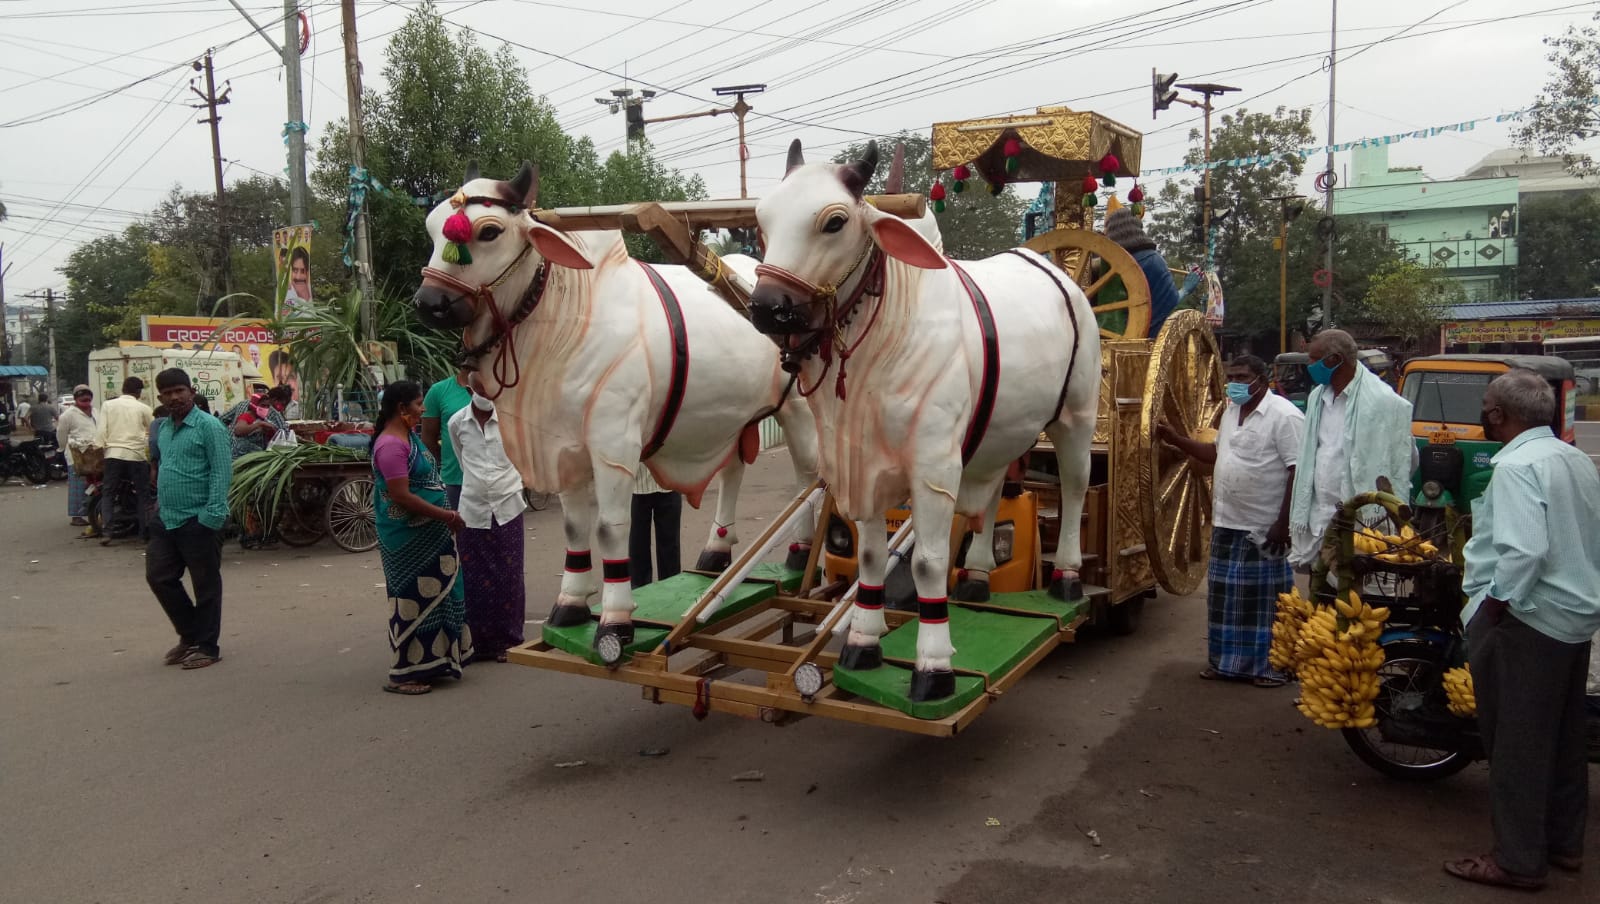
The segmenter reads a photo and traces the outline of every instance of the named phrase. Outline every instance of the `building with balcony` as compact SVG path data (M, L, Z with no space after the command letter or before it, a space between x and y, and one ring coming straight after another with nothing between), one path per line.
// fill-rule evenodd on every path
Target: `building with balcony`
M1335 216L1375 223L1412 261L1441 268L1464 285L1469 301L1483 302L1515 297L1519 176L1509 175L1434 181L1418 167L1389 167L1387 145L1354 148L1350 184L1334 190L1333 207Z

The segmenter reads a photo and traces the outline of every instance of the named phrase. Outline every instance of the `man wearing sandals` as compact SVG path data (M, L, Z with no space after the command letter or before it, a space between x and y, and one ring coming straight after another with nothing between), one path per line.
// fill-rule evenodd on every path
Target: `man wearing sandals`
M179 635L178 643L165 656L166 665L181 665L186 670L209 667L219 660L220 613L222 594L220 531L228 515L227 497L231 481L231 444L228 432L214 416L197 408L190 378L184 370L173 368L161 371L155 378L159 397L168 414L157 436L159 459L156 494L159 511L149 526L150 539L146 555L147 582ZM181 579L187 569L194 588L193 600L185 589Z
M1525 889L1541 888L1551 865L1570 872L1580 870L1588 800L1585 691L1593 635L1600 629L1600 536L1594 531L1593 514L1600 509L1600 477L1586 454L1558 439L1550 429L1557 401L1547 381L1528 370L1512 370L1491 382L1482 401L1481 421L1488 439L1506 444L1492 459L1493 473L1486 491L1473 506L1473 534L1464 551L1463 591L1469 602L1462 612L1481 734L1490 765L1491 815L1495 842L1493 852L1444 864L1448 873L1471 882Z
M1265 688L1282 686L1285 682L1268 661L1277 597L1294 586L1287 554L1290 546L1289 509L1295 469L1303 442L1305 417L1289 400L1269 391L1266 363L1257 356L1236 357L1226 368L1228 403L1214 444L1179 435L1165 423L1156 427L1159 438L1200 462L1214 465L1213 533L1208 574L1208 665L1201 678L1248 681Z

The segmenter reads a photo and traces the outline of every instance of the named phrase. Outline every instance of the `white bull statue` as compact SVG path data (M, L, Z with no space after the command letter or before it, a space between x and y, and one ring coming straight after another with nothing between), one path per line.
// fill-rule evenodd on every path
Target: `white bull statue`
M955 588L957 600L987 600L996 514L1006 470L1046 432L1055 445L1061 480L1061 526L1051 590L1066 599L1081 596L1080 519L1088 478L1100 380L1099 332L1089 301L1065 273L1032 251L1014 250L971 263L947 260L932 217L909 222L879 211L862 198L878 162L875 143L861 160L847 165L805 165L798 140L792 143L784 180L756 206L766 250L751 300L753 322L779 340L816 417L822 472L843 515L857 523L860 584L840 665L854 670L881 667L880 637L886 632L883 586L887 568L885 510L910 499L916 543L911 569L919 600L919 625L911 693L913 700L936 700L955 692L948 610L951 517L960 512L987 541L972 543L965 563L970 577Z
M815 430L810 411L789 388L794 379L781 369L778 349L685 267L650 265L630 259L620 231L560 232L532 218L538 187L537 169L526 164L512 182L479 178L474 164L457 195L433 209L426 222L435 247L414 302L421 320L438 327L462 328L475 390L497 400L508 455L527 485L541 492L560 492L567 549L563 580L548 622L557 626L581 624L591 618L589 600L601 588L592 567L590 542L597 539L602 561L602 612L596 638L616 634L626 645L633 636L628 550L631 503L637 469L647 467L663 488L683 493L696 508L713 476L720 478L714 523L696 568L720 571L730 564L735 535L736 500L745 467L759 449L758 421L774 414L783 428L800 486L815 480ZM810 550L814 513L796 526L789 562L803 564ZM733 267L750 273L754 260L724 258Z

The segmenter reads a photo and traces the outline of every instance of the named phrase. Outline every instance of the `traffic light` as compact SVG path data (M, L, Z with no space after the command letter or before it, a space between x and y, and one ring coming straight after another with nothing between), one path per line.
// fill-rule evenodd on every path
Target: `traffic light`
M1156 119L1156 114L1160 111L1168 109L1178 96L1178 92L1173 87L1179 74L1161 74L1152 68L1152 119Z
M645 124L643 114L643 101L630 101L625 103L626 125L626 133L628 140L633 141L642 140L645 136Z

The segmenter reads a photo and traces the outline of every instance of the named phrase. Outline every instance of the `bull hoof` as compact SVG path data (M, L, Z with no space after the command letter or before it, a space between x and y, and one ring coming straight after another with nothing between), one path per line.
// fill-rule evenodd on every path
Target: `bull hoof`
M985 602L990 600L991 595L989 582L968 578L957 583L949 598L953 601L970 602Z
M726 570L732 563L732 552L706 549L702 551L696 562L695 570L705 572L720 573Z
M1073 602L1084 598L1083 585L1080 576L1071 574L1063 574L1058 572L1053 578L1048 590L1049 595L1053 598L1068 602Z
M955 692L955 676L952 670L940 670L936 671L917 669L913 671L910 691L910 699L915 702L926 702L951 697Z
M553 627L572 627L587 623L591 619L592 614L588 606L580 604L563 604L557 603L552 609L546 623Z
M868 646L846 644L842 649L838 662L839 667L854 671L865 671L878 668L883 664L881 647L876 644Z
M785 568L792 571L804 571L809 563L811 548L796 545L790 548L785 561Z
M598 648L601 637L616 636L621 643L623 650L634 641L634 626L631 621L618 623L604 623L598 626L595 635L595 644Z

